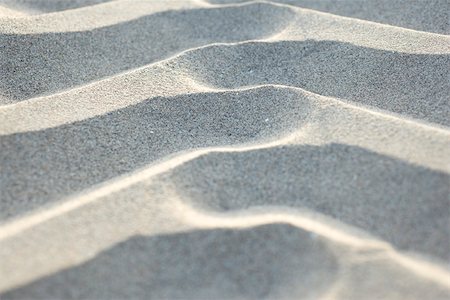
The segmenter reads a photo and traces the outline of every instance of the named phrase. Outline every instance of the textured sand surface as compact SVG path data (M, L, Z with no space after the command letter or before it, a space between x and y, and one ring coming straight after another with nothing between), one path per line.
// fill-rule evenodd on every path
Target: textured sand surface
M450 299L450 48L449 1L346 1L134 0L0 0L0 299Z

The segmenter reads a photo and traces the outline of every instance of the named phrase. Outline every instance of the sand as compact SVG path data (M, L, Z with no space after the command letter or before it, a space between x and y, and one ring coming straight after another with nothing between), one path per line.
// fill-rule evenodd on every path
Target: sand
M450 299L450 70L449 2L395 1L274 1L177 0L171 1L119 0L49 1L0 1L0 299Z

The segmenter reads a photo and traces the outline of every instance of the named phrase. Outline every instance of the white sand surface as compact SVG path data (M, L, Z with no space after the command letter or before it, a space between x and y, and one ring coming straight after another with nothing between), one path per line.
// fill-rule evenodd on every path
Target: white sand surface
M346 1L133 0L0 0L0 299L450 299L450 47L448 1Z

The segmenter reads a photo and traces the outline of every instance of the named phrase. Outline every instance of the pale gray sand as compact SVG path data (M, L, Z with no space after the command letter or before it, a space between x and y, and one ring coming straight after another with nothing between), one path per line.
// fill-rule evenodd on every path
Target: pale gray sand
M55 298L64 299L122 299L131 297L138 299L235 299L290 298L285 288L295 282L296 286L291 292L309 299L313 299L322 294L337 278L337 263L332 252L319 239L314 239L307 233L288 225L280 224L273 224L244 230L209 230L151 237L133 237L98 256L93 260L76 268L65 271L43 279L24 288L3 295L4 299L22 299L31 297L37 299ZM246 253L252 253L251 257Z
M221 45L208 47L189 52L182 56L169 61L162 66L182 72L205 84L221 88L232 88L262 84L279 84L300 87L319 94L349 100L377 108L444 125L449 125L450 105L448 94L450 87L450 55L410 54L378 50L344 43L307 40L300 42L295 41L266 43L248 43L230 46ZM159 46L154 47L154 54L144 51L145 44L137 54L134 47L129 53L117 52L121 57L122 65L115 57L108 54L102 57L107 60L114 59L116 63L113 68L102 59L93 60L85 51L92 51L92 56L104 47L91 43L86 43L87 50L80 46L76 47L78 52L74 53L73 48L67 48L73 55L69 61L57 51L50 55L65 61L65 67L60 69L59 64L45 64L34 68L38 73L32 75L31 80L23 80L31 75L29 70L20 66L39 64L43 62L38 56L34 57L27 55L27 51L10 51L24 57L20 59L13 54L9 56L15 65L6 64L12 75L5 77L0 84L5 94L12 93L10 97L19 99L44 91L63 88L63 85L73 85L92 76L104 76L106 72L111 73L144 63L138 58L149 59L154 55L160 55ZM64 38L59 47L66 49ZM49 74L54 80L42 75ZM133 57L133 62L129 61L127 57ZM220 61L213 58L220 57ZM80 70L80 66L86 66Z
M195 94L166 98L152 99L100 117L41 131L4 136L0 136L0 164L2 168L0 184L2 204L0 219L9 218L52 202L106 180L135 170L175 152L203 147L220 145L224 146L256 141L276 136L282 132L301 127L308 115L313 97L309 98L294 91L269 88L248 91Z
M164 9L158 0L154 9L140 1L143 12L125 8L129 1L112 1L96 7L101 1L18 1L0 0L1 4L27 14L41 14L35 17L2 18L0 27L0 115L10 114L0 126L0 289L1 299L104 298L157 299L165 298L280 299L450 299L449 239L450 199L449 63L448 36L416 31L445 32L447 2L436 1L425 7L424 2L386 1L379 2L283 1L217 6L211 1L187 1ZM309 7L354 19L296 8ZM107 6L105 21L99 17ZM76 24L81 13L84 24Z
M369 297L386 299L396 297L412 299L418 296L433 299L445 299L446 291L429 283L425 285L413 277L382 260L376 261L375 268L371 263L353 264L347 272L341 273L338 259L328 245L318 238L287 224L271 224L248 229L234 230L203 230L191 232L150 237L135 236L100 254L94 259L75 268L62 271L26 286L3 294L4 299L48 299L48 297L60 299L109 299L114 298L153 299L293 299L296 295L303 299L316 299L332 294L334 285L339 286L339 280L358 280L359 276L368 280L351 288L336 289L343 299L360 299L368 296L367 291L371 293ZM380 284L386 289L378 289ZM392 275L385 279L386 273Z
M449 15L450 7L450 3L445 0L424 1L418 0L392 0L372 1L350 0L337 1L329 0L274 0L274 2L312 9L329 13L381 23L418 30L446 34L450 33ZM39 14L67 10L112 1L110 0L55 0L51 1L45 0L0 0L0 4L8 8L15 9L30 14ZM225 4L251 2L248 0L206 0L212 4Z
M450 85L450 55L409 54L377 50L344 43L307 40L303 42L294 41L267 43L248 43L230 46L213 46L194 51L166 64L171 68L177 70L183 69L197 80L207 85L222 88L232 88L264 84L276 84L299 87L318 94L340 98L415 118L450 126L450 101L449 97ZM220 56L219 60L212 59Z
M22 11L27 14L36 14L47 13L82 7L107 2L113 0L69 0L71 1L63 0L54 0L50 1L46 0L0 0L0 5L13 9L17 10Z
M12 103L35 96L52 93L96 80L160 60L187 49L201 46L216 42L233 42L264 38L283 29L293 16L293 12L287 8L272 9L271 5L263 3L238 7L228 7L217 9L199 9L176 11L169 11L153 14L130 21L87 31L37 34L0 34L0 58L0 73L0 104ZM247 30L237 30L243 27Z
M355 18L417 30L445 34L450 34L450 2L446 0L435 0L431 1L415 0L378 0L374 1L352 0L341 0L337 1L331 0L274 0L273 2L307 8L348 17ZM249 0L209 0L210 3L235 3L246 2Z
M169 173L168 180L173 181L173 188L194 206L220 212L242 210L257 206L271 205L285 207L307 208L375 234L402 250L423 253L442 259L450 264L450 238L447 231L450 226L449 210L450 204L450 175L432 171L357 147L338 144L329 144L321 146L291 146L234 153L212 153L185 164Z
M33 21L18 26L30 27L31 33L8 33L8 21L1 24L5 33L0 35L0 43L5 44L0 50L0 55L4 56L0 66L4 76L0 77L0 103L10 103L75 87L134 69L171 56L185 50L218 42L236 42L274 37L274 42L283 42L283 38L288 39L305 39L334 40L339 43L334 47L339 48L340 42L346 42L339 52L347 57L346 64L357 64L362 72L373 73L361 82L369 84L368 80L375 81L373 86L378 87L383 84L380 78L373 78L382 70L390 66L385 63L378 66L379 58L401 56L411 51L411 55L404 59L413 60L417 57L412 53L444 53L450 41L444 37L417 32L413 33L397 28L381 29L375 24L360 23L353 24L346 19L339 18L331 18L312 12L302 12L290 7L282 7L267 3L251 3L233 7L213 7L185 10L171 10L152 14L123 22L97 28L79 30L71 29L78 26L76 22L66 28L71 32L57 32L58 25L66 19L60 20L50 32L32 31ZM403 63L402 67L393 76L398 76L404 70L408 76L414 73L413 81L425 79L422 85L427 84L427 89L434 89L442 85L442 78L436 79L436 84L429 86L426 77L434 75L427 69L422 69L423 65L407 64ZM436 67L436 76L448 76L448 54L431 55L432 64ZM378 57L367 56L362 62L358 54L366 49L345 49L348 42L356 42L355 46L374 46L381 45L380 52L375 51L373 55ZM361 28L363 33L369 30L381 41L375 44L361 34ZM276 65L280 58L268 57L272 62L272 67L282 74L284 70ZM353 28L356 38L352 39L347 33L349 27ZM147 30L147 28L165 28L164 31ZM67 16L68 20L78 17L75 13ZM405 76L401 76L398 84L401 88ZM286 35L277 39L276 36L283 33L288 28ZM431 102L435 104L442 100L433 98ZM299 67L304 67L301 61L298 61ZM237 26L247 30L236 30ZM90 18L84 17L88 24ZM427 92L432 96L435 91ZM318 56L327 55L320 52ZM41 52L46 53L43 59ZM361 79L353 78L353 82Z

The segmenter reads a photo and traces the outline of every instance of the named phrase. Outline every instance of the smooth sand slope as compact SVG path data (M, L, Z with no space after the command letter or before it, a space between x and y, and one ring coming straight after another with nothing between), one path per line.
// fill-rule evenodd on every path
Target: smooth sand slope
M166 2L139 0L94 1L0 0L0 299L450 299L450 123L450 38L448 34L448 2L436 1L425 7L423 2L389 1L260 1L179 0Z
M1 0L0 4L10 8L22 11L28 14L40 14L53 12L60 11L93 5L105 2L112 1L110 0L74 0L70 1L58 0L54 0L50 1L46 0Z
M274 2L292 5L305 8L321 11L338 15L402 27L416 30L446 34L450 33L449 15L450 3L445 0L424 1L418 0L384 0L372 1L350 0L337 1L329 0L275 0ZM209 2L218 4L246 2L249 0L209 0Z

